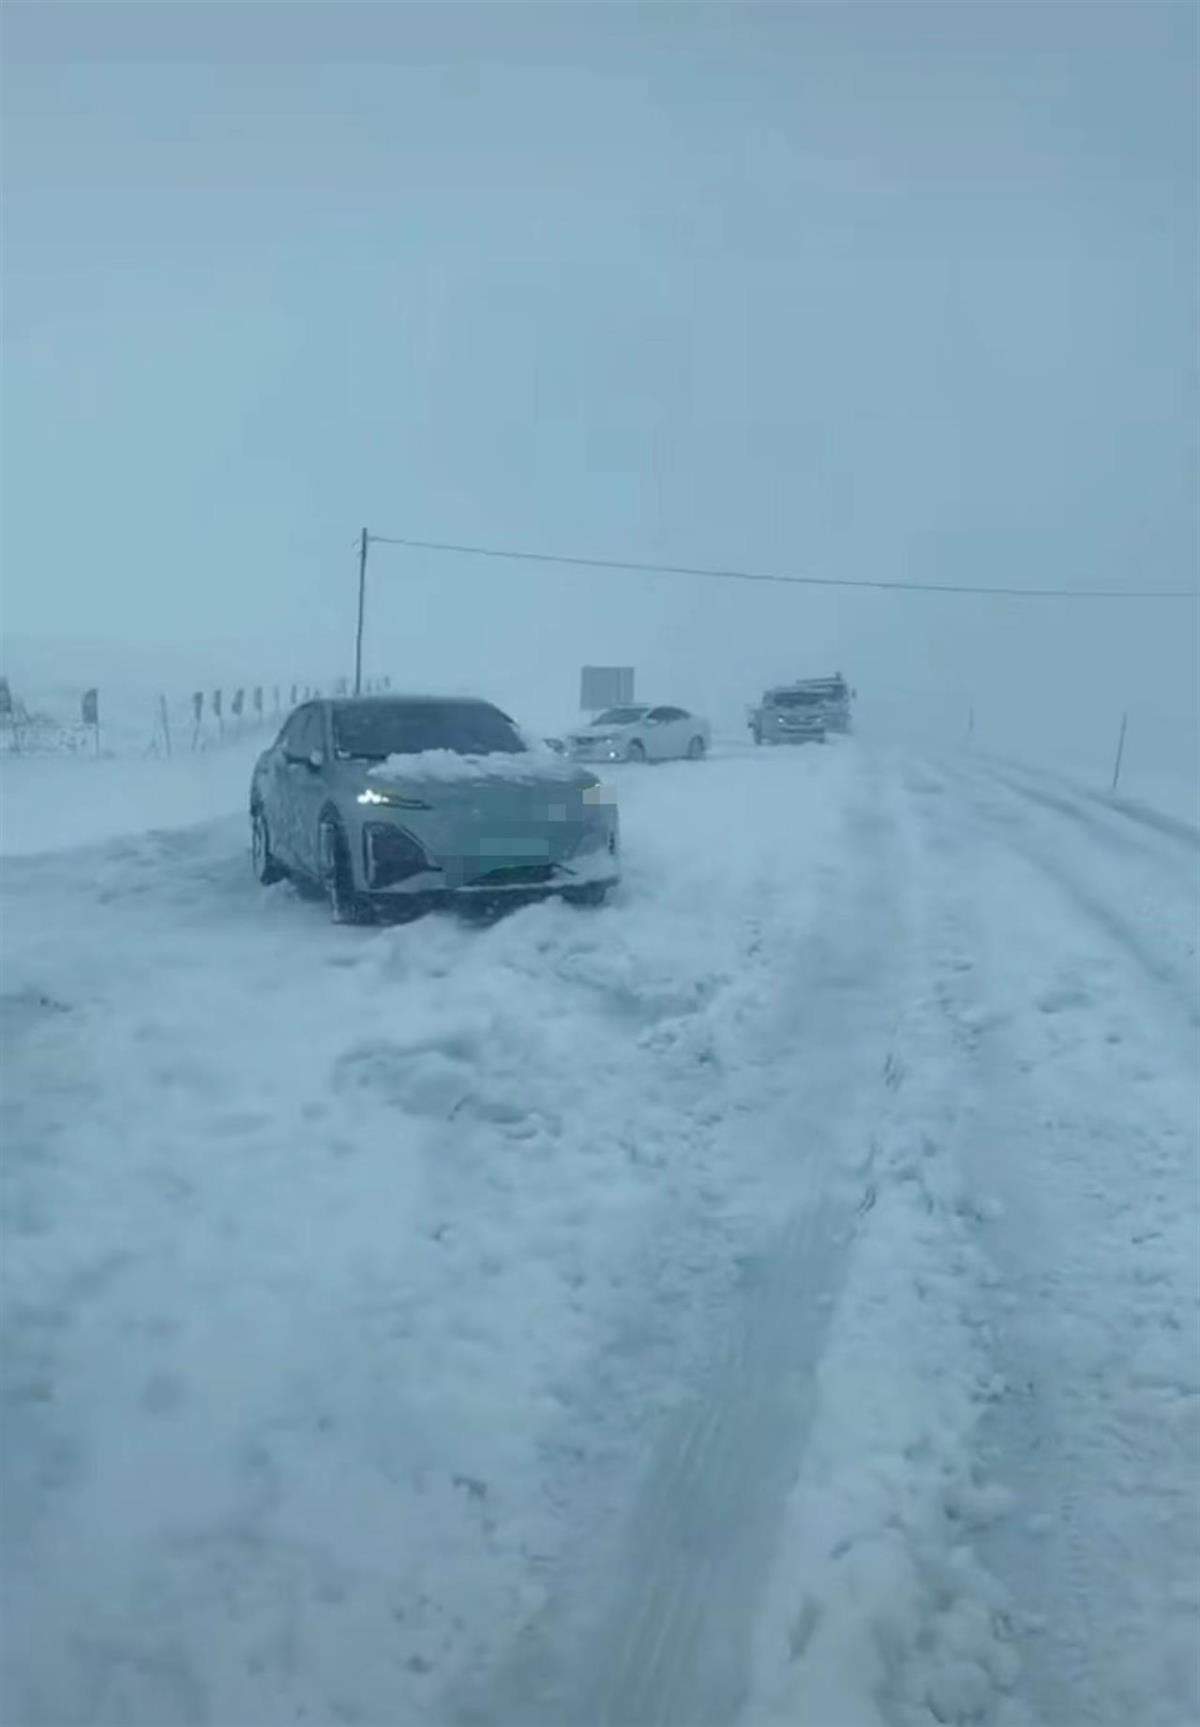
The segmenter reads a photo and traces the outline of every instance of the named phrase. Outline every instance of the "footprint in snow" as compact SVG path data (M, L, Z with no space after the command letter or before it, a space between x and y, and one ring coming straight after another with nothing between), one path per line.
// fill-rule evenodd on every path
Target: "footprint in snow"
M473 1040L455 1033L440 1041L412 1048L381 1040L358 1045L346 1051L334 1062L331 1079L333 1089L341 1095L357 1095L414 1113L449 1119L461 1106L462 1099L471 1094Z

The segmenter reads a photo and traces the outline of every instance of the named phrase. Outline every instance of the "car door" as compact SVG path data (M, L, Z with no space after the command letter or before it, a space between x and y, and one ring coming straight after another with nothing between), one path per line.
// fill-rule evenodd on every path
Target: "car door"
M658 717L656 736L658 746L657 753L661 758L669 758L681 755L686 751L686 740L682 738L683 720L683 710L673 706L663 706L653 711Z
M264 805L273 851L287 865L295 864L293 831L294 827L293 775L290 770L290 757L299 749L301 737L306 725L307 709L301 708L293 712L282 729L268 756L262 783Z
M669 717L671 710L665 707L656 707L649 710L646 716L644 733L647 755L654 759L662 759L673 754Z
M672 748L671 753L676 756L685 756L693 736L699 735L699 729L693 717L687 711L677 707L668 709L671 717L669 723Z
M304 710L304 723L288 754L289 791L292 820L291 846L294 863L301 871L315 878L320 874L318 834L318 821L328 795L329 753L325 731L325 712L319 704L313 704Z
M315 775L310 763L312 751L320 747L321 730L315 706L309 704L297 710L287 724L276 753L275 777L277 788L277 821L272 830L276 847L291 867L307 872L312 870L313 849L306 837L307 818Z

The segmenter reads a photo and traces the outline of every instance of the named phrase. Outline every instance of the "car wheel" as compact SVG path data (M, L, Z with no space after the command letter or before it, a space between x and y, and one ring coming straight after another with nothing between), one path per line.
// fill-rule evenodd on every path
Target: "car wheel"
M270 885L284 878L285 872L275 858L271 850L268 824L260 807L251 812L251 842L252 866L256 880L262 885Z
M321 819L319 834L319 855L323 888L328 896L333 922L341 924L356 924L368 921L369 910L361 896L354 889L351 863L346 838L338 821L331 815Z
M563 896L568 905L597 907L603 903L609 888L609 883L590 883L579 887L564 890Z
M706 752L705 740L700 736L695 736L690 740L687 750L687 757L691 760L697 760L702 759Z
M635 739L628 744L626 752L626 759L631 762L644 762L646 758L646 752L644 746L640 741Z

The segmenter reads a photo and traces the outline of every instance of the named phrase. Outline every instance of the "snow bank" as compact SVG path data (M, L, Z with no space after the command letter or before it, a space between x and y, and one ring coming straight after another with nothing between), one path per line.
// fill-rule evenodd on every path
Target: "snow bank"
M176 828L247 810L251 771L264 739L243 739L220 750L181 754L168 759L154 756L124 757L0 756L0 854L8 856L66 849L158 829Z
M340 928L284 883L264 893L251 881L243 813L248 765L225 785L171 763L192 819L229 799L236 815L171 832L162 819L166 763L58 782L110 794L61 799L63 833L144 832L4 868L5 1194L4 1707L29 1727L68 1721L440 1724L734 1719L742 1698L753 1727L1011 1727L1024 1718L1162 1727L1194 1719L1195 1224L1193 1038L1182 982L1194 949L1194 856L1179 839L1107 810L1070 813L999 782L877 759L851 744L614 772L625 833L625 880L601 913L541 904L480 929L443 916L398 929ZM16 849L54 813L23 789Z
M646 1448L725 1321L736 1250L772 1225L779 1197L745 1149L763 1094L761 1069L739 1058L771 1016L776 963L813 923L820 861L831 854L852 775L833 753L821 758L688 765L626 776L627 875L611 909L589 916L556 904L530 908L482 931L442 917L392 931L341 929L284 883L264 894L251 880L242 819L156 833L5 869L6 1103L14 1160L5 1234L7 1599L5 1699L12 1718L33 1724L99 1718L146 1727L172 1722L447 1721L464 1683L490 1693L495 1665L574 1574L602 1589L596 1531L622 1525ZM732 849L708 844L715 809L740 838Z

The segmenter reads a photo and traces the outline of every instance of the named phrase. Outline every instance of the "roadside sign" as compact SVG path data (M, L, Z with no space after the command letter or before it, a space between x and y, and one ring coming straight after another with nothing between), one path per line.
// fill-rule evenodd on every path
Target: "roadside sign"
M634 667L584 666L581 670L580 695L580 709L584 712L595 712L608 707L631 703L634 699Z

